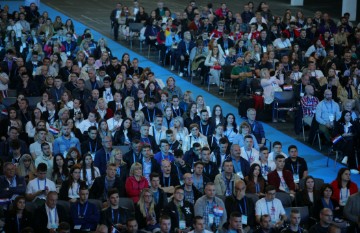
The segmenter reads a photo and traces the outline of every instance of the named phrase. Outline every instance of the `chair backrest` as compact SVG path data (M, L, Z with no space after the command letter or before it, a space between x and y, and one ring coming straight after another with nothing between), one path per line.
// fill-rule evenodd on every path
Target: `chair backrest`
M12 89L8 89L7 94L8 97L17 97L17 91Z
M134 204L132 200L133 199L121 197L119 199L119 206L129 210L130 211L130 215L134 216L135 212L135 209Z
M57 202L58 205L62 206L65 210L66 213L70 213L70 203L69 201L59 200Z
M288 193L282 192L277 192L276 194L276 198L280 200L281 201L284 208L291 207L292 205L292 201L291 197Z
M292 91L284 91L280 92L274 92L274 99L277 103L282 104L288 104L293 102L294 94L294 92Z
M128 153L126 152L130 151L130 147L128 146L113 146L113 149L120 149L122 153L123 154Z
M252 200L254 204L259 200L259 196L253 193L246 193L246 197L250 199L252 199Z
M97 208L100 212L102 209L102 204L101 200L95 199L88 199L88 202L94 204Z
M322 185L324 184L324 180L319 178L314 178L314 189L316 190L320 190ZM301 188L302 190L305 189L305 179L301 179L299 183L300 190Z
M230 65L224 65L223 67L222 65L221 74L222 79L229 80L231 79L231 72L234 66Z
M223 195L216 195L216 197L220 198L225 204L225 200L227 198Z
M129 23L129 31L132 32L140 32L140 31L144 26L144 24L142 23Z
M3 106L4 104L7 108L8 107L13 104L15 103L17 98L15 97L7 97L2 100Z
M42 97L27 97L27 98L29 102L29 107L32 109L36 107L37 103L39 103L41 101Z

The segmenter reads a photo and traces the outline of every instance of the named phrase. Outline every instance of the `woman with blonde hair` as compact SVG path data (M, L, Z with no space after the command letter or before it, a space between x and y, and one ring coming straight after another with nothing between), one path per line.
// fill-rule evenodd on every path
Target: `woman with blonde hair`
M106 38L100 38L98 41L96 49L94 51L94 55L96 60L100 58L102 53L107 51L111 58L112 56L112 54L110 48L109 48L106 40L104 39Z
M225 64L225 60L223 56L223 54L221 54L218 47L216 46L217 47L213 47L212 49L209 53L205 61L204 65L210 67L210 69L209 73L212 77L212 80L210 80L210 76L208 82L213 83L220 87L220 79L221 67Z
M112 150L111 155L109 161L110 163L114 163L116 166L116 174L124 183L126 180L128 172L127 165L127 164L123 159L123 155L121 150L117 148L116 148Z
M207 110L209 114L209 117L211 117L211 114L210 107L206 105L204 98L202 95L198 95L196 98L197 113L200 117L200 114L201 110Z
M28 154L23 154L25 155L21 156L19 163L16 170L16 175L20 176L25 177L26 184L30 181L36 177L36 170L32 156Z
M137 162L136 162L131 165L130 169L129 176L126 180L125 185L125 189L128 197L132 199L135 204L139 201L140 191L145 188L149 188L149 183L147 179L143 176L143 172L141 163Z
M135 217L138 222L138 229L143 230L155 232L155 230L160 227L159 226L158 219L159 219L160 211L156 206L153 193L149 188L146 188L141 191L140 198L138 202L135 206Z
M124 87L125 80L122 74L120 73L118 74L117 75L114 81L113 85L116 91L121 91Z
M177 116L173 121L173 127L174 135L176 135L176 140L178 140L181 145L187 135L189 135L189 132L187 128L185 127L184 126L184 121L183 117L179 116Z
M132 119L134 118L135 114L135 101L133 97L129 96L125 98L122 111L124 111L123 112L122 116L125 117Z
M132 122L132 129L133 131L138 133L139 131L140 133L140 128L143 124L147 122L145 119L144 113L140 110L139 110L135 112L134 120Z

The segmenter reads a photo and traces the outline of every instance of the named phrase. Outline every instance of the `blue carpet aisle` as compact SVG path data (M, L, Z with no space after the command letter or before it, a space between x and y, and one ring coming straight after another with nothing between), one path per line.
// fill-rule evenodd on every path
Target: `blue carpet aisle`
M325 180L325 182L330 182L336 178L337 172L340 167L338 164L335 169L333 160L331 160L328 167L326 167L327 157L313 149L275 129L264 123L264 127L266 134L266 138L272 141L282 141L284 152L287 152L287 147L292 144L296 145L299 149L299 156L304 157L308 164L309 170L309 174L315 177L321 178ZM142 67L151 67L152 71L156 74L156 77L165 81L170 76L174 76L174 74L153 62L138 54L120 45L111 39L104 36L93 30L92 31L95 41L102 37L106 38L109 48L111 48L113 54L118 57L121 57L121 54L125 52L129 53L131 58L138 58ZM222 107L225 115L231 112L238 116L236 108L224 101L223 101L181 78L176 78L176 84L184 90L191 90L194 94L194 98L198 95L203 95L207 104L211 107L216 104L220 104ZM43 11L47 11L54 21L55 16L61 16L64 22L69 17L41 3L40 12L41 15ZM83 32L87 27L81 23L73 20L77 35L82 35ZM15 2L5 1L0 4L3 5L9 5L11 11L18 8L23 2ZM360 175L352 175L351 178L359 187L360 183ZM238 124L243 120L237 116L237 122Z

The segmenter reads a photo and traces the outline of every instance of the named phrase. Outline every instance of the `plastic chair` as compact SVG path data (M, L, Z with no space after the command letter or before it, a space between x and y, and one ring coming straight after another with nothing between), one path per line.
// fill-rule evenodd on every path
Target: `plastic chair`
M136 38L141 38L139 37L141 29L144 27L143 23L129 23L129 32L130 36L129 39L130 43L130 47L132 50L133 43L133 39ZM140 51L142 51L142 41L140 41ZM134 33L137 33L136 37L135 35L134 37Z
M224 83L223 84L224 89L223 92L223 97L225 96L226 88L226 86L229 82L230 84L234 81L231 78L231 72L234 66L230 65L225 65L227 66L222 66L220 77L220 82Z
M253 193L246 193L246 197L250 199L252 199L252 200L254 204L259 200L259 196Z
M281 92L275 92L274 95L274 109L276 112L276 119L278 119L278 115L279 111L290 111L294 110L293 101L294 96L294 92L292 91L283 91Z
M292 200L290 194L283 192L276 192L276 198L280 200L281 201L284 208L288 207L292 207Z
M2 101L2 104L6 106L7 107L8 107L13 104L15 103L17 98L15 97L6 97L8 98L4 98Z
M129 210L130 211L130 215L134 216L135 215L135 211L134 202L131 200L133 199L121 197L120 199L119 197L119 206L121 206L121 207Z

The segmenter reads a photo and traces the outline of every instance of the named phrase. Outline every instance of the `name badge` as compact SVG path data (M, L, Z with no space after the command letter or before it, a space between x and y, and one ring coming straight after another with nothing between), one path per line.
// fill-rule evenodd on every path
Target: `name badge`
M95 157L95 152L91 153L92 160L94 161Z
M304 93L300 93L300 97L303 97L304 95Z
M241 219L242 217L242 223L243 225L247 225L248 219L247 221L247 216L246 215L242 215Z
M53 229L57 229L58 227L58 225L56 224L51 224L50 228Z
M69 51L65 53L68 55L66 56L70 56L71 54L71 52Z
M208 216L209 222L208 220L209 224L213 224L214 222L214 215L213 214L209 214Z
M186 227L186 222L184 220L180 220L179 223L179 228L181 229L185 229Z
M75 225L74 228L76 230L80 230L81 229L81 225Z
M299 174L294 174L293 177L295 183L299 183L300 178L299 180Z
M267 47L266 46L262 46L263 53L266 53L267 51Z
M64 158L66 158L67 152L68 151L64 151L63 154Z

